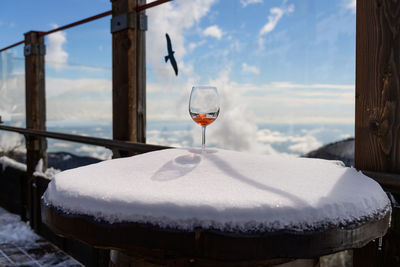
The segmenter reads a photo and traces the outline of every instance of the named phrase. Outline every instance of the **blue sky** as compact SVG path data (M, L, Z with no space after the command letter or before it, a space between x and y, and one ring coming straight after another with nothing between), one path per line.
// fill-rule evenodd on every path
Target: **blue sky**
M202 73L203 80L222 69L225 64L232 64L232 74L243 72L243 62L254 69L248 68L248 75L236 75L236 80L242 82L250 80L259 83L287 79L298 82L337 83L354 83L354 53L355 15L349 0L324 1L316 0L302 0L292 1L272 0L258 1L244 0L194 1L190 0L186 2L197 2L201 5L207 6L208 10L191 26L179 32L185 39L185 50L190 49L190 45L197 44L197 48L190 53L185 53L184 60L193 64L197 73ZM111 5L108 0L97 0L85 1L71 0L63 2L45 0L39 1L23 1L17 6L14 1L6 0L0 4L1 9L0 26L0 48L23 39L23 33L33 30L41 30L46 31L59 26L109 10ZM69 53L68 63L110 67L111 46L109 32L109 17L66 31L68 39L63 45L63 49ZM273 8L283 12L270 32L260 35L261 28L268 23L269 17L274 17ZM150 37L147 42L153 42L152 38L158 38L157 42L164 42L164 35ZM180 6L180 0L164 5L173 6ZM200 34L211 26L216 26L207 34ZM255 68L264 75L253 75ZM334 71L327 73L322 73L321 68ZM159 27L149 20L149 27ZM263 47L259 43L259 38L263 39ZM179 15L189 18L188 13ZM157 7L158 12L164 7ZM182 51L177 50L177 56Z
M238 129L257 129L258 125L268 123L307 123L324 124L337 123L352 124L354 119L355 47L355 0L175 0L146 11L149 18L147 34L147 109L148 121L182 121L188 119L187 104L191 86L195 84L209 84L217 86L221 95L221 113L215 126L210 127L210 134L239 133ZM111 49L110 16L97 21L47 36L46 77L48 121L111 121ZM109 0L23 1L2 0L0 4L0 48L4 47L23 39L23 34L31 30L45 31L112 9ZM170 35L179 68L179 76L175 76L170 65L165 63L166 47L165 32ZM22 59L22 45L10 51L15 59ZM22 82L9 82L8 90ZM8 108L4 102L0 109L4 114ZM8 93L3 92L3 99Z

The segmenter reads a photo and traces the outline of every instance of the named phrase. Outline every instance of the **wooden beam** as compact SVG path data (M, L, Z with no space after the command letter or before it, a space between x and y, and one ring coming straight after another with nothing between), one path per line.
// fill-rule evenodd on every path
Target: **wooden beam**
M145 50L145 31L138 28L139 13L135 12L137 7L145 4L146 0L112 0L112 13L113 19L126 15L128 17L133 19L133 27L127 27L112 33L113 55L113 139L119 140L139 142L146 143L146 73ZM116 156L126 156L124 155L113 155Z
M25 45L24 49L25 59L25 78L26 82L25 87L26 109L26 129L42 130L46 129L45 80L45 69L44 56L45 52L44 37L40 37L40 32L31 31L25 34ZM28 136L26 140L27 173L28 179L27 197L28 215L30 221L31 227L37 230L39 217L37 209L41 203L34 203L37 193L33 174L40 159L42 159L44 169L47 165L47 156L46 151L47 147L46 139L41 137L36 137Z
M355 130L355 167L359 169L382 172L400 173L400 27L400 2L388 0L371 0L367 1L357 0L356 62L356 107Z
M400 1L388 0L357 0L356 37L356 104L355 127L355 167L380 182L385 182L387 190L391 192L399 192L400 156L400 26ZM393 217L392 226L387 234L382 240L369 244L363 248L354 250L353 257L353 266L398 266L398 256L400 252L400 244L397 232L399 232L397 218ZM393 214L399 208L393 207Z

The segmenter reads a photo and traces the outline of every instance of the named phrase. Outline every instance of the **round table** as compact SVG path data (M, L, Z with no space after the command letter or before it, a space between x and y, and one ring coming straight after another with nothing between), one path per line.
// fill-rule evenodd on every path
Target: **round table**
M337 163L320 160L280 158L221 150L210 150L205 155L193 149L171 149L96 164L60 173L51 182L42 200L42 219L56 234L77 239L96 247L113 249L111 260L113 264L123 266L123 262L143 262L162 265L234 266L273 265L296 259L315 258L343 250L362 247L372 240L383 236L389 227L391 210L389 201L380 187L373 181L353 169L346 168ZM192 197L192 193L172 192L172 188L184 189L197 181L196 186L205 186L207 190L196 189L203 195ZM315 185L304 196L296 191L305 183L305 188ZM131 187L125 181L131 178L141 188ZM216 195L210 185L224 191ZM279 181L268 176L274 173L279 175ZM199 181L205 172L212 176ZM106 182L111 174L116 176L110 183ZM148 198L154 188L156 198ZM303 177L310 177L310 181L299 182ZM157 191L157 183L164 183L162 187ZM281 205L265 205L274 201ZM245 199L234 200L242 194ZM355 184L357 188L352 189L347 187ZM226 184L227 189L217 187ZM315 191L321 191L321 198ZM298 178L292 178L294 174L298 174ZM122 192L115 195L109 192ZM249 221L243 220L249 215ZM320 180L321 186L315 183Z

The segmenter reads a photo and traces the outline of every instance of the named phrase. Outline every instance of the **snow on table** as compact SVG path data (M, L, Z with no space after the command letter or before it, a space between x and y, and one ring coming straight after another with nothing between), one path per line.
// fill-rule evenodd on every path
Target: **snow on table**
M337 162L318 159L296 158L273 155L260 155L209 148L204 155L195 149L168 149L132 157L106 161L58 173L49 185L43 199L45 203L70 213L94 216L109 223L124 222L150 223L161 227L191 230L197 227L210 228L226 231L268 231L288 229L301 231L360 222L369 218L383 216L390 208L389 199L378 184L353 168L347 168Z

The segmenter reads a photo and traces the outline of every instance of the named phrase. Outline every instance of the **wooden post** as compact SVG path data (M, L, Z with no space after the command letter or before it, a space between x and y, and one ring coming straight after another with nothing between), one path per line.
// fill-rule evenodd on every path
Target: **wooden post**
M355 155L355 164L358 169L374 171L400 173L400 25L400 2L389 0L371 0L367 1L359 0L357 4L356 84Z
M356 50L356 107L355 130L355 168L362 170L391 173L400 173L400 1L386 0L357 0ZM389 242L393 237L390 232L383 240L383 251L378 251L378 242L372 243L364 249L354 250L354 266L399 266L392 264L396 254L400 256L400 241L393 243ZM391 244L392 255L387 254L388 248L387 244Z
M147 25L147 21L143 12L139 13L135 11L136 7L145 4L146 0L111 0L112 4L112 20L111 25L113 49L113 116L113 139L146 143L146 73L145 50L145 32ZM114 157L126 156L129 154L118 151L114 151Z
M45 130L46 115L45 100L45 68L44 57L45 53L44 38L39 36L39 32L32 31L25 34L25 45L24 49L25 59L25 69L26 89L25 93L26 101L26 129ZM28 178L27 193L28 215L31 227L38 231L39 220L40 218L38 209L39 206L37 192L33 174L40 159L43 161L43 168L47 167L46 143L46 139L39 137L30 137L26 136L27 162L27 174Z

